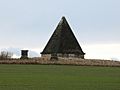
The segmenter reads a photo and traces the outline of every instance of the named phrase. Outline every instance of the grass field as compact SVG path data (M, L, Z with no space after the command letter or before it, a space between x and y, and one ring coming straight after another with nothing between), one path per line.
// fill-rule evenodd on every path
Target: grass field
M99 67L81 66L76 66L52 65L5 65L1 64L0 67L0 90L120 90L120 67Z

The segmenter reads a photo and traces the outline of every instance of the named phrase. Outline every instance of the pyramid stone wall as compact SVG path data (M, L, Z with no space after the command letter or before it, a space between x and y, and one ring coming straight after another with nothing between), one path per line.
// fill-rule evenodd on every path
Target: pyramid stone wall
M45 59L49 59L47 60L51 59L51 54L42 54L41 57Z
M84 59L84 55L80 55L78 56L74 54L57 54L57 58L69 58L74 59L79 58ZM41 56L42 58L50 60L52 56L51 54L42 54ZM53 55L53 57L54 57L54 56Z

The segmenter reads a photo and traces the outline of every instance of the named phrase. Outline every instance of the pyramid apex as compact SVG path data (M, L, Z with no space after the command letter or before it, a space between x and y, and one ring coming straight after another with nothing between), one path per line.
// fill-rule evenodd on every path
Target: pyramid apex
M62 16L62 19L65 19L65 16Z
M66 16L62 16L61 21L60 19L59 25L62 25L64 23L62 22L67 22L66 18L64 17Z
M63 21L66 21L65 15L64 17L63 15L61 20Z

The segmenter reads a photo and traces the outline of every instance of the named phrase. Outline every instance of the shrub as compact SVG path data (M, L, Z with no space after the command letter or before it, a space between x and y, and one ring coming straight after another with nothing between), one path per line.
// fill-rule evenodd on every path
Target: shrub
M11 59L11 57L14 55L10 52L4 51L1 51L0 54L0 60L4 60Z

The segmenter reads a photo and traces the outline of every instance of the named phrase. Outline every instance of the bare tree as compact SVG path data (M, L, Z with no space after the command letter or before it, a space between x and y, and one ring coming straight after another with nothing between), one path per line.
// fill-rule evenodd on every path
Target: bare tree
M13 53L6 51L1 51L0 54L0 60L2 60L11 59L13 55Z

